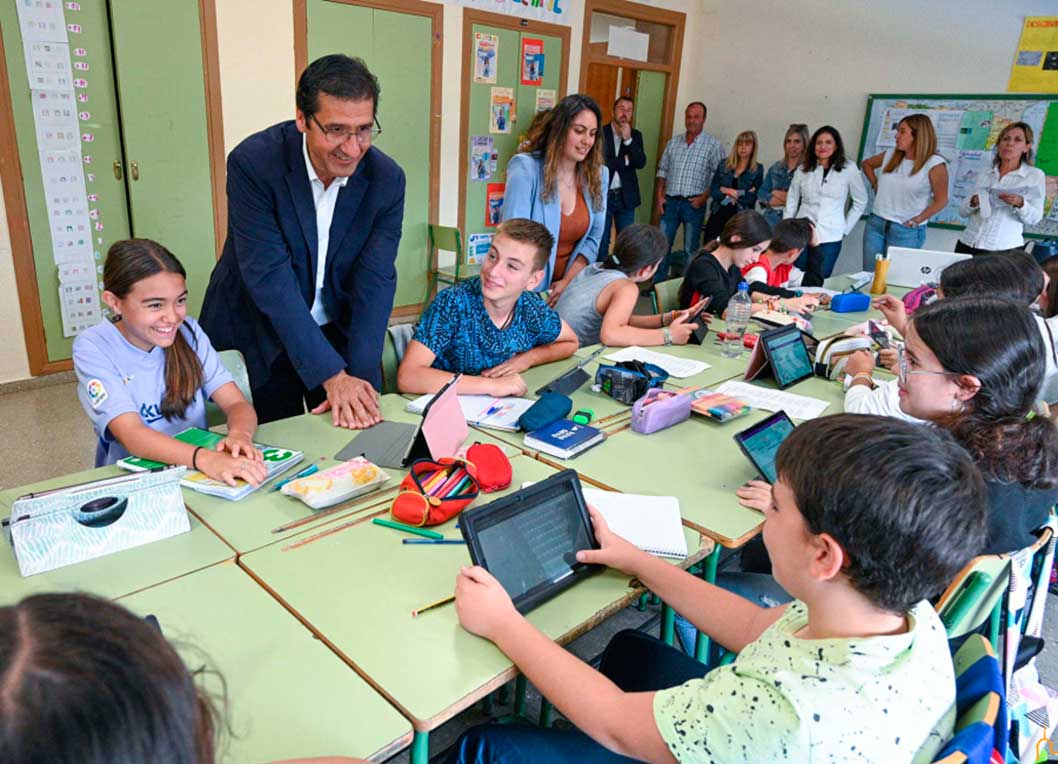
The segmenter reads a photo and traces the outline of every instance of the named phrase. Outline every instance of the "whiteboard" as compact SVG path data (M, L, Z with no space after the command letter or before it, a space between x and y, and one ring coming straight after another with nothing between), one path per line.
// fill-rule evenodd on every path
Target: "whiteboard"
M964 229L964 219L959 216L959 205L972 193L976 174L991 165L996 138L1003 127L1011 122L1024 121L1032 127L1034 134L1033 158L1035 166L1043 170L1047 178L1044 218L1039 224L1025 227L1025 236L1058 238L1058 97L1047 95L939 95L917 94L870 94L868 100L858 157L859 162L894 146L897 123L907 114L923 113L929 116L937 133L938 150L949 162L949 204L930 220L930 225L952 229Z

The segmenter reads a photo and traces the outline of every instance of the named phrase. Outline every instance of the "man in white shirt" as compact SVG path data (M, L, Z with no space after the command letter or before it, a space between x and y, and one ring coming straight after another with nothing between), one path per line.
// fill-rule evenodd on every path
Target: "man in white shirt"
M655 186L656 213L661 217L660 225L669 240L670 251L680 225L684 226L684 249L691 258L699 248L701 226L704 218L713 174L726 157L722 144L713 136L704 131L707 114L706 106L700 102L693 102L685 109L685 133L676 135L668 142L658 165ZM671 251L657 268L654 281L664 281L669 275Z
M298 81L296 118L273 126L244 140L228 155L228 237L204 298L201 324L217 349L238 348L246 360L254 406L262 423L303 413L306 407L315 414L330 411L334 426L366 428L381 420L376 391L381 386L381 352L396 285L395 261L403 216L405 177L395 162L371 144L381 128L376 116L380 86L363 61L336 54L312 62Z

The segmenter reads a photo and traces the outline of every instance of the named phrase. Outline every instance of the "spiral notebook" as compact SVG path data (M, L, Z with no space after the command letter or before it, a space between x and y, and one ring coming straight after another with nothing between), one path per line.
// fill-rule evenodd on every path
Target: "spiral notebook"
M682 560L689 555L678 498L669 496L647 496L605 491L581 486L585 500L601 512L611 530L640 549L658 557ZM523 488L532 483L523 483Z

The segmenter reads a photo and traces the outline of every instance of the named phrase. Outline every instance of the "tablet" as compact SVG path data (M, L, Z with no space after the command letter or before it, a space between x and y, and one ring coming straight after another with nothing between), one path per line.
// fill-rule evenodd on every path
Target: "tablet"
M573 469L565 471L483 506L465 511L460 518L460 529L473 562L489 571L505 588L519 612L525 613L550 599L579 580L600 571L604 566L583 564L576 561L576 551L598 548L577 474Z
M736 434L734 438L740 449L758 471L761 477L769 483L774 484L776 480L775 458L780 445L793 430L794 425L785 412L779 411L749 428Z
M791 325L763 332L760 336L760 341L764 353L770 365L772 373L780 389L784 389L813 375L813 366L800 331L797 326Z

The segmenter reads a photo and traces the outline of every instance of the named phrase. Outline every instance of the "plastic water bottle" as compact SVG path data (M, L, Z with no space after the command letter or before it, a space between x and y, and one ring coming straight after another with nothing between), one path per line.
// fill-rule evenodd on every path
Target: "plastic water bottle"
M726 311L725 338L721 348L722 354L729 358L739 358L742 352L744 335L752 312L752 306L748 283L744 281L739 284L738 291L729 301Z

